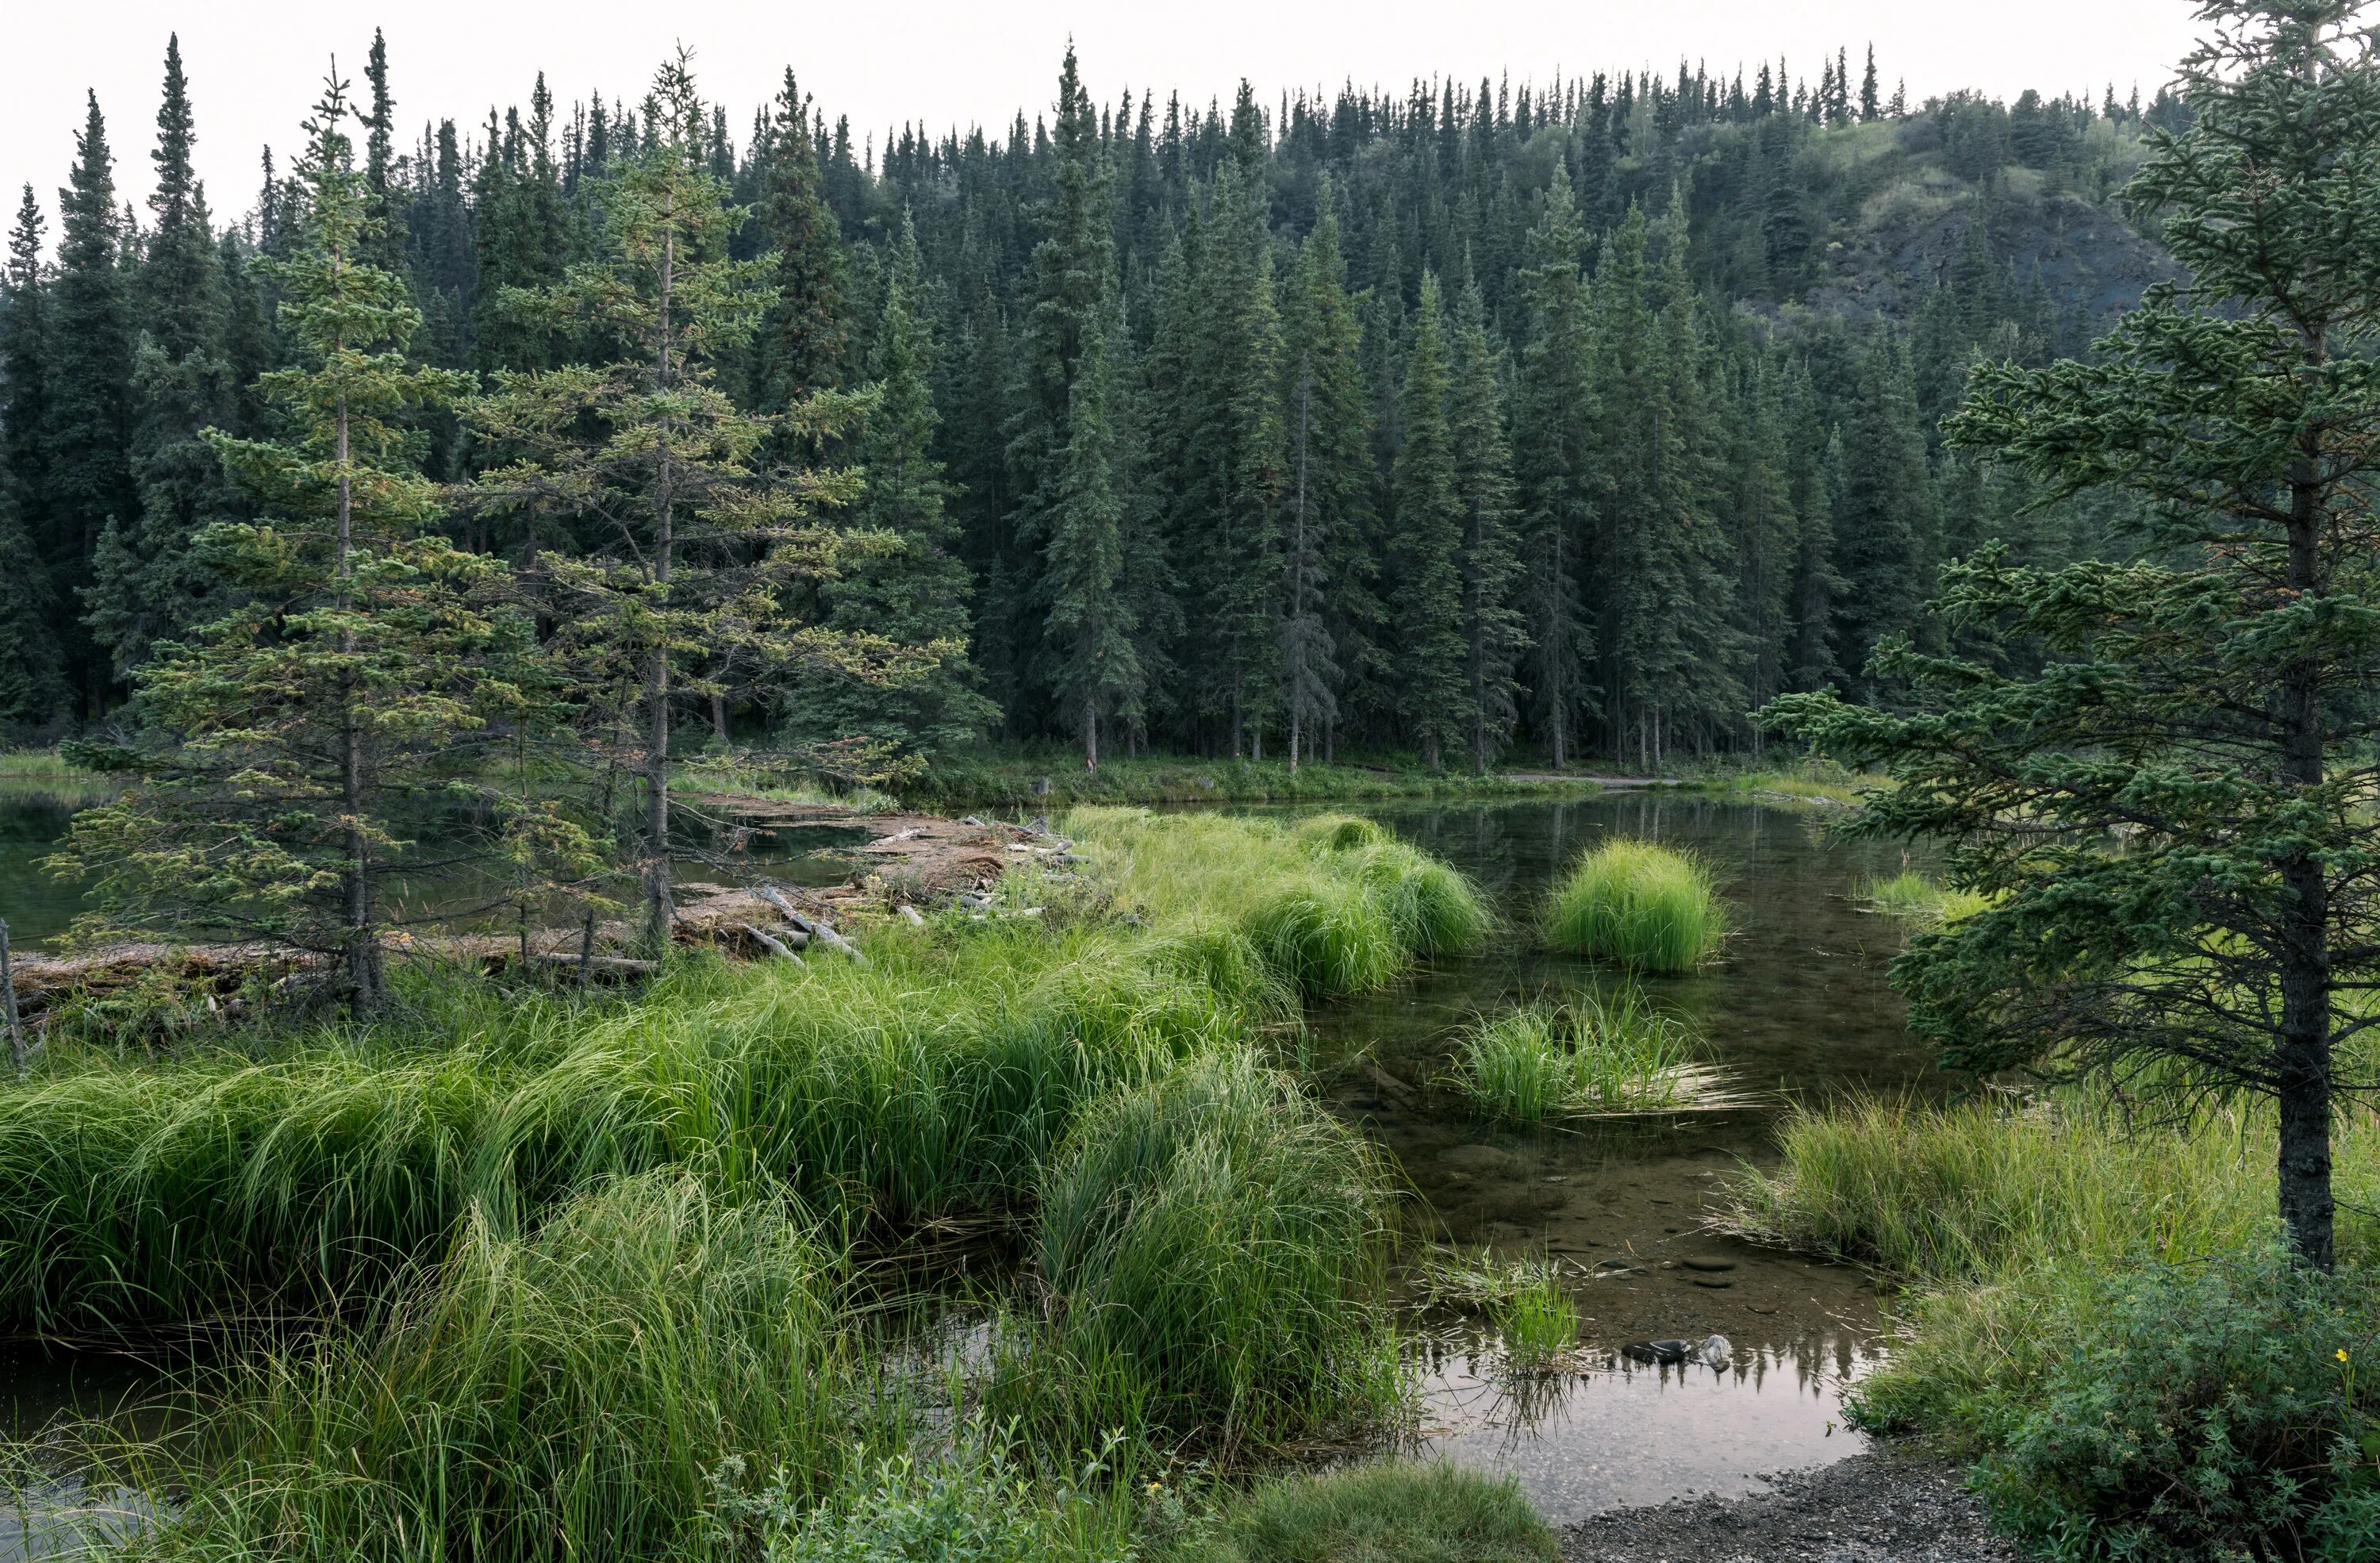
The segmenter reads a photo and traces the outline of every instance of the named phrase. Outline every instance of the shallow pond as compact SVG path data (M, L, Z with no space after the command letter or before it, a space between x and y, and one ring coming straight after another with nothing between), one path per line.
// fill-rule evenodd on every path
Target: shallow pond
M1877 1360L1882 1321L1876 1289L1859 1271L1742 1242L1708 1230L1731 1174L1773 1160L1772 1127L1785 1102L1855 1088L1926 1091L1937 1084L1885 976L1901 928L1857 908L1859 884L1901 866L1899 852L1828 835L1828 813L1645 792L1563 804L1373 810L1383 824L1468 871L1492 896L1508 927L1486 955L1443 963L1393 989L1316 1015L1319 1060L1336 1106L1392 1153L1436 1237L1464 1247L1560 1260L1583 1317L1579 1358L1558 1375L1513 1375L1493 1338L1453 1325L1421 1350L1426 1444L1455 1459L1512 1472L1552 1521L1693 1492L1757 1491L1753 1473L1828 1462L1863 1445L1841 1423L1841 1391ZM1710 863L1733 917L1724 958L1698 975L1645 983L1657 1001L1688 1022L1752 1106L1534 1133L1510 1133L1471 1117L1459 1097L1429 1085L1451 1072L1456 1034L1471 1019L1542 995L1556 1000L1618 980L1591 962L1541 951L1531 929L1555 874L1585 849L1616 834L1690 848ZM1628 1343L1714 1335L1734 1347L1727 1368L1640 1366L1617 1354Z

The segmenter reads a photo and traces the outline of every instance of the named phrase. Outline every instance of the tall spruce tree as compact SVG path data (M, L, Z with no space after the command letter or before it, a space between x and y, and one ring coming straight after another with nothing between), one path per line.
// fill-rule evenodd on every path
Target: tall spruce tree
M752 405L779 407L790 406L814 392L844 384L849 328L846 313L850 277L841 227L820 191L820 172L809 126L811 104L788 67L771 119L766 144L756 151L761 164L761 191L754 218L771 264L770 276L776 294L749 352Z
M1134 642L1135 618L1123 589L1125 503L1118 480L1118 442L1112 416L1124 340L1120 309L1111 301L1105 314L1094 318L1082 342L1079 367L1070 395L1066 445L1060 461L1060 488L1046 515L1045 568L1049 597L1046 633L1050 642L1051 685L1061 717L1071 721L1082 745L1087 770L1098 770L1099 722L1111 715L1135 718L1143 680Z
M1557 769L1571 763L1580 723L1593 709L1594 634L1581 576L1597 541L1597 466L1594 330L1585 277L1586 241L1564 168L1557 164L1539 224L1527 236L1526 267L1519 275L1531 322L1521 362L1515 437L1523 518L1521 546L1525 570L1521 600L1532 648L1528 668L1533 716Z
M1468 743L1478 721L1468 690L1461 560L1465 519L1448 409L1451 372L1441 291L1434 272L1425 272L1399 406L1402 441L1392 468L1390 554L1396 670L1403 732L1433 771L1441 769L1447 749Z
M550 289L509 289L500 307L529 328L613 355L608 362L499 372L492 391L467 405L468 425L513 457L480 476L474 505L568 521L588 539L587 552L541 551L528 574L575 679L589 690L628 690L624 711L589 698L588 745L603 770L630 769L641 787L642 833L636 845L642 943L660 949L674 922L671 783L675 714L683 701L787 689L811 674L896 684L932 661L879 635L839 632L807 612L820 584L859 555L899 546L885 533L855 533L822 517L852 504L863 489L856 472L763 466L766 450L844 435L857 409L850 397L822 393L788 408L746 413L717 383L720 360L748 344L772 300L762 262L733 260L728 241L745 219L710 167L708 117L683 53L657 73L641 153L618 167L605 190L604 248Z
M1808 695L1781 701L1773 719L1849 761L1884 764L1896 784L1876 793L1857 829L1951 842L1954 881L1987 896L1985 910L1914 941L1894 969L1917 1027L1965 1068L2113 1071L2131 1102L2163 1099L2185 1109L2246 1091L2273 1100L2276 1134L2277 1210L2297 1261L2325 1269L2336 1262L2332 1137L2336 1115L2374 1088L2364 993L2380 981L2380 827L2369 807L2380 728L2380 532L2373 502L2371 450L2380 418L2380 288L2367 236L2380 221L2380 64L2356 3L2230 3L2204 7L2219 33L2183 67L2192 126L2160 137L2127 196L2162 224L2185 282L2158 285L2086 362L1981 368L1951 436L2022 466L2053 496L2112 488L2137 497L2138 561L2024 569L1991 551L1948 571L1942 606L1953 622L2044 644L2048 662L2033 676L1888 641L1878 672L1912 686L1916 709L1902 716Z
M148 201L154 217L138 278L141 334L136 350L131 461L141 501L139 514L111 521L96 548L85 616L92 636L112 658L115 677L127 680L158 640L182 641L207 616L210 576L194 556L192 540L212 526L244 513L204 430L236 425L236 377L225 350L226 312L217 249L190 157L196 133L176 39L169 39L155 151L156 186Z
M271 265L297 361L264 379L285 437L264 442L212 431L211 441L269 519L260 524L215 523L197 539L202 563L230 587L233 600L187 643L161 642L136 678L153 728L179 741L118 760L137 768L141 781L110 804L78 816L63 859L98 883L96 924L259 938L332 957L339 991L358 1013L385 1003L383 883L407 858L402 816L408 803L468 783L489 721L513 708L529 643L526 622L488 606L503 576L494 561L458 552L435 532L435 491L408 463L403 421L412 410L454 394L459 377L409 365L404 349L419 321L402 280L369 263L374 219L345 127L350 113L344 83L333 78L314 109L295 186L302 200L294 254Z
M1932 475L1912 383L1896 331L1879 326L1861 352L1855 394L1840 425L1842 451L1840 488L1832 504L1837 568L1847 585L1837 612L1835 656L1853 691L1864 698L1877 687L1866 666L1876 646L1915 630L1931 587L1936 521Z
M5 581L6 646L0 648L0 679L6 680L6 720L19 735L49 722L70 711L51 573L41 545L49 533L46 518L48 468L43 447L49 351L49 300L42 261L44 218L31 188L27 184L11 230L5 272L0 272L0 507L6 510L7 560L0 578Z
M91 582L94 558L111 521L130 526L140 514L140 496L130 465L133 320L124 260L124 219L115 203L113 157L96 95L91 94L69 186L61 190L61 234L43 386L43 549L60 623L54 620L84 716L97 715L115 681L76 612Z
M1468 747L1475 770L1484 775L1511 739L1518 718L1516 672L1528 642L1525 618L1515 603L1520 565L1515 531L1516 496L1510 441L1504 420L1501 366L1488 330L1484 300L1476 285L1466 285L1458 303L1451 343L1451 378L1448 423L1454 461L1454 498L1462 515L1461 578Z

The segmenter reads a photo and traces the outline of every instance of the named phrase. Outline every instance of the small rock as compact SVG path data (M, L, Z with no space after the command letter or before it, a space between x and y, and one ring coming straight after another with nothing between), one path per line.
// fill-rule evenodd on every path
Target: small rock
M1738 1266L1735 1260L1714 1255L1694 1255L1682 1258L1680 1262L1687 1269L1707 1273L1721 1273L1734 1270Z
M1676 1365L1685 1363L1696 1349L1683 1339L1663 1339L1622 1345L1620 1354L1635 1362L1666 1365Z

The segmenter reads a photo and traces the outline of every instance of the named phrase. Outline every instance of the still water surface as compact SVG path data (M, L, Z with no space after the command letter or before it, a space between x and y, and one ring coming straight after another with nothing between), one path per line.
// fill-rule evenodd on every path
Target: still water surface
M1432 1317L1416 1331L1413 1365L1423 1390L1423 1447L1461 1461L1512 1473L1555 1522L1687 1493L1756 1491L1755 1473L1824 1463L1858 1450L1863 1440L1842 1425L1842 1392L1879 1360L1882 1320L1876 1289L1858 1271L1745 1243L1711 1231L1731 1176L1774 1161L1773 1127L1784 1102L1856 1089L1931 1091L1938 1085L1884 975L1901 930L1857 908L1860 883L1901 866L1898 853L1830 836L1828 813L1658 794L1623 794L1568 803L1372 808L1382 824L1473 874L1506 921L1485 954L1444 962L1384 992L1315 1014L1318 1061L1335 1109L1377 1138L1401 1169L1426 1235L1466 1248L1558 1259L1584 1315L1578 1352L1559 1374L1517 1375L1476 1321ZM1595 963L1536 949L1534 915L1560 867L1612 835L1642 836L1694 850L1712 865L1733 919L1724 959L1698 975L1646 983L1655 999L1688 1022L1755 1105L1572 1130L1512 1133L1475 1120L1443 1089L1460 1028L1477 1016L1541 996L1556 999L1618 980ZM140 1387L141 1373L112 1359L43 1359L0 1353L0 1427L21 1435L65 1408L102 1413ZM65 826L65 806L0 796L0 912L39 938L63 928L74 898L28 881L29 864ZM1725 1368L1639 1366L1618 1354L1630 1342L1714 1334L1734 1348ZM771 873L842 871L809 854L831 841L772 842ZM1366 1062L1416 1090L1385 1096Z

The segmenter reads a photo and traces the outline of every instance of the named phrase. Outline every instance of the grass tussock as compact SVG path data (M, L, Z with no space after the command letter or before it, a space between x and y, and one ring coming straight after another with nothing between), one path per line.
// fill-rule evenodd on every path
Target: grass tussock
M1205 1060L1093 1106L1041 1182L1034 1273L1044 1291L1073 1419L1085 1430L1117 1426L1202 1431L1225 1449L1246 1438L1269 1444L1332 1425L1383 1422L1402 1405L1395 1346L1382 1305L1387 1228L1384 1180L1374 1151L1289 1078L1241 1055Z
M1694 971L1716 956L1725 935L1725 919L1706 866L1692 855L1641 840L1616 839L1586 853L1557 886L1547 914L1546 933L1554 947L1654 975L1677 975Z
M1558 1364L1577 1344L1581 1320L1575 1302L1551 1275L1536 1277L1500 1305L1495 1314L1507 1362L1521 1372L1540 1372Z
M1942 1110L1909 1102L1876 1101L1793 1115L1780 1130L1781 1169L1745 1175L1733 1218L1743 1230L1765 1239L1862 1261L1907 1284L1905 1339L1888 1367L1862 1387L1860 1412L1873 1425L1924 1428L1974 1448L2000 1435L2058 1362L2104 1326L2105 1278L2142 1266L2184 1265L2252 1251L2277 1240L2269 1128L2261 1110L2210 1112L2181 1132L2159 1124L2131 1132L2119 1116L2079 1098L2019 1111L1983 1102ZM2365 1116L2342 1121L2336 1140L2342 1263L2365 1266L2380 1259L2380 1223L2350 1213L2380 1205L2380 1125Z
M1507 1121L1533 1125L1572 1115L1666 1110L1693 1105L1710 1097L1718 1083L1714 1072L1696 1063L1701 1051L1682 1025L1658 1009L1633 984L1609 994L1586 996L1571 1005L1531 1004L1476 1022L1461 1040L1454 1081L1481 1111Z
M1474 887L1457 871L1364 822L1331 816L1293 826L1211 815L1160 817L1137 809L1083 808L1062 821L1130 913L1179 938L1243 937L1278 980L1305 999L1327 999L1378 988L1418 960L1472 949L1488 927L1488 915Z
M1259 1486L1231 1505L1213 1527L1160 1556L1161 1563L1553 1563L1561 1554L1557 1539L1509 1477L1497 1477L1439 1462L1382 1461L1320 1473L1288 1476Z
M1866 909L1924 926L1941 927L1957 922L1990 906L1990 898L1972 892L1949 889L1915 871L1905 868L1897 875L1864 884L1857 896Z
M839 1454L847 1374L833 1325L837 1266L779 1200L727 1203L691 1176L669 1174L625 1181L576 1201L533 1237L514 1237L476 1208L436 1275L362 1328L341 1328L237 1370L207 1440L225 1452L152 1540L159 1555L322 1558L620 1559L683 1556L692 1549L723 1462L758 1458L817 1488Z

